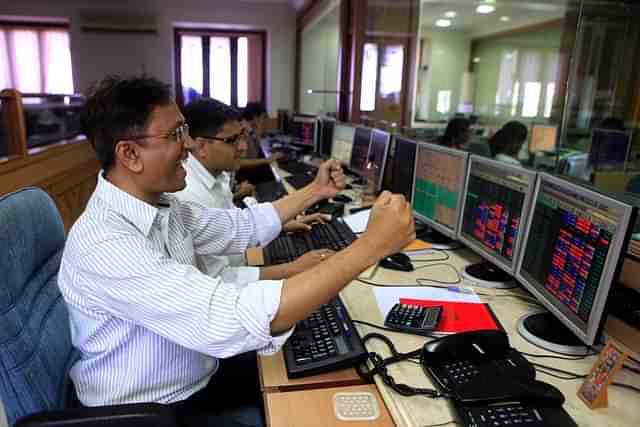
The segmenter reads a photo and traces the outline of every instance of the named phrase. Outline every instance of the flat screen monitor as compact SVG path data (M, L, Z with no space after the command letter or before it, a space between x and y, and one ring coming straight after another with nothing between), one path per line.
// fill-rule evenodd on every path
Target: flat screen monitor
M331 158L339 160L344 165L348 165L350 162L352 151L354 138L355 128L345 124L336 124L334 128L333 139L331 146Z
M533 124L531 130L531 135L529 143L529 152L533 153L542 152L552 152L556 150L557 132L557 126L549 125Z
M374 129L372 132L370 148L368 156L368 163L375 165L375 176L374 178L376 191L381 191L389 149L390 143L390 134L384 131Z
M589 162L596 170L605 168L606 169L618 168L624 165L628 157L632 133L629 131L625 131L605 129L596 129L592 129L591 141L591 145L589 153Z
M358 127L355 131L352 150L349 165L349 169L362 176L364 172L368 158L369 151L372 133L371 129L364 127Z
M636 212L632 206L576 184L545 173L541 173L535 189L532 206L532 214L526 223L524 247L517 268L516 275L521 284L526 288L559 320L586 345L593 344L602 325L605 304L611 287L616 281Z
M290 123L290 129L293 142L301 145L313 147L315 151L317 147L318 131L318 121L316 117L312 116L296 114L293 117Z
M395 137L395 148L392 167L391 185L390 189L392 193L403 194L408 201L412 202L413 177L414 173L417 145L414 141L400 137Z
M327 157L331 156L332 146L332 142L334 130L336 123L335 119L324 118L320 120L320 132L319 143L317 148L317 152L321 155Z
M444 147L429 143L419 143L417 147L412 198L412 206L415 217L449 238L455 239L458 228L460 214L461 199L468 159L468 153L462 151Z
M518 254L521 244L524 227L524 221L531 202L535 183L536 173L518 166L472 155L470 159L464 190L462 216L459 239L477 253L510 275L514 274Z

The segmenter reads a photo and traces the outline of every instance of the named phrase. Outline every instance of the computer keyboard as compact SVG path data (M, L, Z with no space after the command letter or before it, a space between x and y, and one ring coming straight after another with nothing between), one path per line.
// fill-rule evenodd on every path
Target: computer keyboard
M257 184L255 189L256 191L256 198L260 203L268 202L272 202L281 198L287 195L287 192L285 188L283 183L279 181L269 181L267 182L262 182Z
M297 190L302 188L310 184L314 180L314 176L309 175L305 174L295 174L284 178L289 184Z
M293 261L310 250L319 249L331 249L337 251L343 249L355 241L357 237L349 227L340 218L336 218L328 223L314 225L310 231L287 234L283 233L266 246L263 251L265 265L271 265L280 264Z
M283 351L288 378L296 378L329 372L353 366L365 357L366 351L360 337L351 320L340 298L337 297L298 323L295 330L283 347Z

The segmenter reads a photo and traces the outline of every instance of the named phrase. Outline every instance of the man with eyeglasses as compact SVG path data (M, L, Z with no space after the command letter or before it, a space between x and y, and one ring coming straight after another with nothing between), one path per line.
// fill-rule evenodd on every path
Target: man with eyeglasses
M172 99L168 85L147 77L127 78L110 77L102 81L87 99L82 114L82 126L102 165L96 188L85 209L68 234L57 282L68 308L72 341L81 355L69 371L80 402L87 407L153 401L174 406L182 426L261 426L260 402L242 402L243 391L234 394L216 380L219 360L255 350L265 355L278 351L298 322L334 296L365 269L402 248L416 237L411 209L403 197L383 192L372 209L366 231L352 245L308 270L284 280L260 280L240 287L204 273L209 257L243 253L247 247L271 239L280 232L282 224L319 200L336 195L344 186L344 177L337 162L321 168L312 185L280 200L243 209L221 210L181 201L169 194L184 189L186 172L182 165L191 142L182 114Z

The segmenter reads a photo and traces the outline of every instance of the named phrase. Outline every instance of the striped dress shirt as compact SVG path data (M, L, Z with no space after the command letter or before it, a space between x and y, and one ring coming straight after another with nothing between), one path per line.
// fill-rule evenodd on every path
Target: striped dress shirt
M87 406L143 402L171 403L185 399L206 385L218 367L218 359L253 350L266 354L276 352L292 332L273 337L270 332L270 323L279 309L282 281L261 281L239 287L203 273L209 256L242 253L248 246L273 239L280 231L280 219L271 204L264 204L244 210L217 210L179 201L170 195L164 195L156 208L128 194L104 179L100 172L97 187L84 212L69 233L59 272L59 286L69 309L72 342L82 355L70 372L80 401Z

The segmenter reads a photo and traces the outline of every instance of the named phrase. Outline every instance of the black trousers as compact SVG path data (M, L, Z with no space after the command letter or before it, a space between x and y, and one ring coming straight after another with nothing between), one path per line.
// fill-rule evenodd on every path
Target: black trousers
M250 352L228 359L220 360L220 366L206 387L183 401L173 404L182 427L265 427L262 395L259 382L256 353Z

